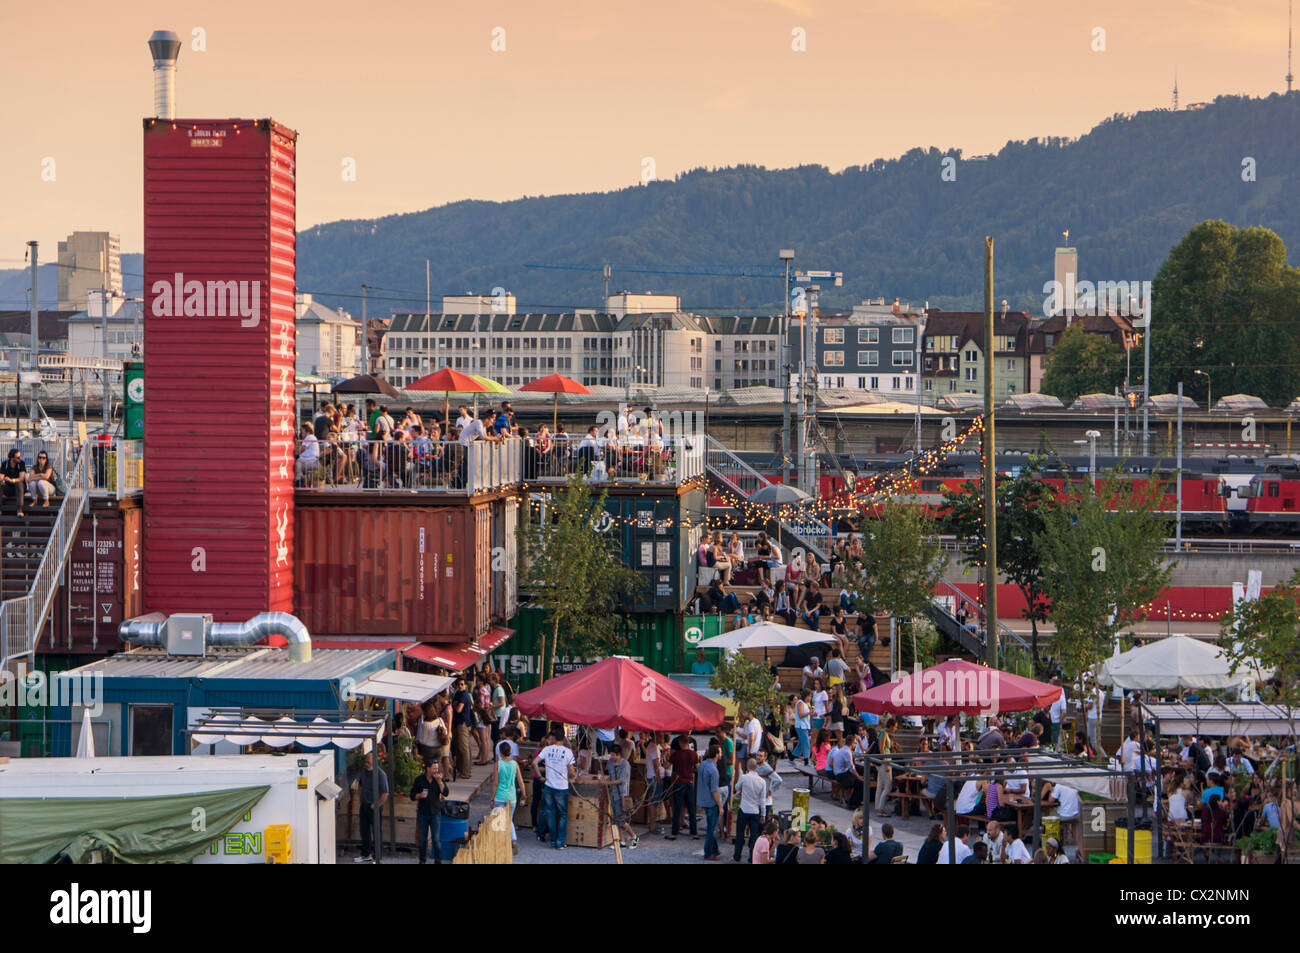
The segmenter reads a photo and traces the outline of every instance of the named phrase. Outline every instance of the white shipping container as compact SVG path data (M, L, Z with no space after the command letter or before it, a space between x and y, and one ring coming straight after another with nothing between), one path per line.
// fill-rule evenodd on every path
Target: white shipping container
M241 864L266 862L266 829L271 825L289 824L292 863L335 863L335 800L339 789L333 782L334 756L332 752L278 755L231 755L196 758L187 756L17 759L0 764L0 798L133 797L182 794L267 785L270 789L243 820L192 862L198 863Z

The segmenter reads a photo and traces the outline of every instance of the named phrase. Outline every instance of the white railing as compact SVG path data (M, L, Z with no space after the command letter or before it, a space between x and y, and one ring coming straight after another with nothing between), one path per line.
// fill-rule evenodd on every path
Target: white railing
M30 655L34 652L36 640L48 619L53 599L60 585L65 561L72 546L89 498L89 454L82 452L62 472L66 490L47 541L45 550L28 594L0 602L0 630L2 634L0 668L5 668L11 659Z
M523 442L516 438L493 441L478 440L467 445L454 441L419 439L408 441L334 441L316 445L314 459L304 458L302 443L296 448L295 483L299 488L329 491L394 491L471 494L518 484L522 478Z
M115 437L108 441L101 442L93 438L87 444L90 451L89 470L90 488L97 494L109 494L121 499L143 491L143 441Z
M531 438L523 449L523 473L525 482L566 481L576 474L596 482L665 484L679 486L704 474L704 441L698 437L675 437L650 443L581 438L572 436L545 439Z

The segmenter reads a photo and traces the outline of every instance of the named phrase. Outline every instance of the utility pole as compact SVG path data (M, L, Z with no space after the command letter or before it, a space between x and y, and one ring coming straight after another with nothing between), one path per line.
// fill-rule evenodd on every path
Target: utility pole
M370 373L370 368L371 360L368 337L367 298L369 286L363 283L361 286L362 292L362 331L363 363L361 374L365 374Z
M783 307L780 332L781 348L781 365L783 377L783 391L782 466L782 481L787 485L790 481L790 433L791 423L790 404L791 352L789 338L790 295L789 272L794 253L794 249L779 249L779 258L784 262Z
M1177 502L1176 543L1175 548L1176 552L1181 552L1182 542L1182 505L1183 501L1182 474L1182 459L1183 437L1182 433L1183 413L1182 401L1183 395L1183 382L1179 381L1178 385L1177 430L1177 448L1176 452L1177 462Z
M102 423L104 432L107 433L110 425L110 417L109 408L110 404L109 385L108 353L109 341L107 303L107 289L100 288L99 292L101 300L101 327L104 364L102 372L103 382L102 411Z
M38 375L39 321L39 308L38 241L29 241L31 273L30 323L31 343L31 370ZM35 421L36 417L36 384L32 383L29 392L29 410L32 422L32 436L36 435ZM15 438L19 437L17 424L15 430ZM21 387L17 387L16 392L21 393ZM15 412L16 419L18 415L16 407Z
M994 240L992 236L985 236L985 314L984 449L985 569L985 616L986 630L985 663L996 669L999 660L997 623L996 490L994 403L994 359L993 266Z
M1149 295L1145 305L1143 342L1144 346L1143 420L1143 456L1149 456L1149 418L1150 392L1150 342L1152 331L1152 303Z

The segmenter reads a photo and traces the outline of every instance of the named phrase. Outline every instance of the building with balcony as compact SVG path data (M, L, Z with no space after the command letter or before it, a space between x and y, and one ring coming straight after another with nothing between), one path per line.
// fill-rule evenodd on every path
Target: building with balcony
M994 400L1000 402L1014 394L1026 393L1029 385L1029 352L1028 343L1030 319L1027 313L1019 311L994 316L994 338L991 355L985 341L985 315L980 312L947 312L932 308L927 313L922 342L921 384L923 397L932 402L948 394L957 393L982 394L990 358L994 375Z

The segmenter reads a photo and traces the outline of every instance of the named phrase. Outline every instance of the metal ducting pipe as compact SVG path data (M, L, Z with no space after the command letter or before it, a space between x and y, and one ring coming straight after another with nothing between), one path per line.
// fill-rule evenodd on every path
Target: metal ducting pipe
M181 46L179 38L173 31L159 30L150 35L148 44L153 61L155 113L155 117L169 120L175 118L175 86L176 66Z
M280 635L288 640L290 660L294 662L305 662L311 659L311 638L305 624L294 615L282 612L264 612L243 623L213 623L207 635L208 644L216 646L238 646L254 644L272 635Z
M206 634L206 643L215 646L244 646L254 644L276 634L288 640L290 661L305 662L311 660L311 638L305 624L294 615L282 612L264 612L243 623L213 623ZM123 642L138 646L162 647L167 618L158 613L123 621L119 627L119 635Z

